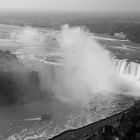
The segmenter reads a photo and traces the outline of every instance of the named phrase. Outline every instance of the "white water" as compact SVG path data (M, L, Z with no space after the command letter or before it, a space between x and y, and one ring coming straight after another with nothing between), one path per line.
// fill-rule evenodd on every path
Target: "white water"
M135 71L137 69L135 65L129 66L128 67L125 60L115 60L114 65L116 66L114 71L112 65L112 61L108 51L103 48L94 38L93 34L80 27L74 27L64 26L60 32L61 36L56 41L56 43L49 42L49 44L47 39L41 36L37 29L31 28L26 28L17 33L12 36L19 44L23 44L26 46L19 46L18 52L18 56L21 57L25 56L24 59L25 61L30 60L29 65L33 65L33 61L35 66L35 67L40 73L41 84L44 89L50 88L55 94L54 95L60 98L64 101L64 104L56 103L51 102L51 104L45 104L45 107L51 108L51 110L54 110L54 114L58 116L48 124L41 126L38 124L32 129L25 129L16 135L20 136L26 137L33 131L32 137L33 136L40 138L40 133L37 131L41 129L41 134L46 136L44 137L49 137L71 128L75 128L80 127L87 124L99 119L104 118L109 115L108 111L112 112L111 108L113 105L113 99L108 92L113 92L117 87L119 82L122 87L125 82L121 82L119 77L117 80L118 73L121 73L123 75L127 75L131 80L131 75L137 75ZM48 71L50 64L46 63L47 61L40 59L39 56L48 56L48 47L54 48L58 48L62 51L64 59L63 65L59 67L52 66L50 71ZM75 105L80 104L87 104L92 94L93 96L91 110L85 111L81 113L77 112ZM75 118L67 115L68 113L72 114L71 112L76 112ZM32 108L36 108L35 104L26 104L27 108L31 105ZM105 93L102 96L98 93ZM128 87L129 83L124 86ZM115 71L119 71L116 75ZM133 95L134 90L133 90L131 95ZM114 102L114 109L116 106ZM41 64L45 64L45 66ZM60 122L58 118L60 118ZM70 106L70 108L67 107ZM24 135L27 134L27 136Z
M23 61L28 63L27 65L33 66L33 68L40 72L40 79L42 87L46 90L50 89L55 95L55 96L64 101L68 102L72 102L88 104L90 97L100 93L104 93L108 95L123 86L128 84L126 79L138 81L140 79L139 68L138 64L134 63L133 62L129 63L125 60L114 60L114 69L112 65L112 60L109 51L105 49L102 45L95 40L95 36L86 29L82 27L70 27L66 25L61 28L58 36L58 32L50 36L46 36L47 33L43 34L41 33L40 29L29 27L24 27L24 28L12 33L11 38L19 44L21 44L16 52L20 58L23 58ZM52 59L56 61L45 60L51 53L55 53L55 55L61 53L63 57L63 62L56 59ZM52 63L56 65L51 67L51 71L48 71L49 67ZM56 66L57 63L61 67ZM56 39L50 39L54 37ZM116 75L116 71L118 72Z
M127 59L121 59L123 60L117 59L115 59L114 62L114 66L117 72L118 72L122 75L127 76L131 78L137 80L135 81L140 81L140 64L133 62L128 62Z

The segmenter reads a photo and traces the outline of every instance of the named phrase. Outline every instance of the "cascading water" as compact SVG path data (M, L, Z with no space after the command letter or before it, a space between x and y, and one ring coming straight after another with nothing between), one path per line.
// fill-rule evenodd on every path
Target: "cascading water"
M115 59L113 65L116 71L120 73L122 75L127 76L137 81L140 81L140 64L134 62L130 62L126 59Z
M53 36L53 39L51 39L47 36L43 34L40 35L40 30L35 28L30 27L26 27L12 34L11 40L13 40L18 49L15 53L23 64L27 67L30 66L31 69L36 70L39 74L39 79L41 84L40 88L44 91L41 95L43 98L33 101L27 100L24 105L20 106L20 110L25 110L24 115L26 111L30 112L34 109L36 114L41 111L43 113L49 111L53 116L52 120L45 122L42 126L42 122L35 122L31 121L29 122L25 120L11 122L16 126L18 126L18 134L16 127L11 130L8 123L5 127L5 132L10 129L12 132L10 135L6 133L2 135L1 139L7 138L12 139L19 137L19 139L28 139L32 137L45 138L49 138L66 130L73 128L77 128L98 120L102 119L113 114L118 111L126 107L126 105L130 105L130 101L128 98L121 96L115 96L114 91L119 87L118 83L121 85L120 79L112 67L112 62L111 57L109 51L105 49L94 39L94 35L88 31L84 28L80 27L70 27L65 24L59 32L59 37ZM130 64L134 66L128 66L126 60L115 60L114 65L116 70L122 74L127 74L135 75L135 70L131 70L131 67L137 67L133 64ZM24 96L28 98L28 94ZM45 32L49 32L47 31L44 29Z

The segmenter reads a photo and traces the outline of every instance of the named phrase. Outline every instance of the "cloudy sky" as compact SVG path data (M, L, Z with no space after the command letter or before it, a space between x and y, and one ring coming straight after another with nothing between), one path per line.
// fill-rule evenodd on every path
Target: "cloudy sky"
M119 11L140 11L140 0L0 0L0 10L44 10L57 10L65 11L63 10L81 11Z

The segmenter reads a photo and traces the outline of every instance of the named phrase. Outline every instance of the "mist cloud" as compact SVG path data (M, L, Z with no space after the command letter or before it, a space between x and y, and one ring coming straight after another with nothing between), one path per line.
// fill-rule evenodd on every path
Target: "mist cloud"
M115 93L130 95L135 96L139 96L138 87L136 87L126 78L118 74L113 67L112 57L109 51L107 50L100 44L94 39L94 34L89 32L85 27L81 27L77 26L75 27L71 27L68 25L64 25L59 32L59 36L55 36L55 44L54 39L50 40L49 44L54 44L49 46L57 48L56 53L61 52L63 59L61 66L47 64L47 60L43 60L44 64L40 59L35 58L29 60L30 65L34 64L33 69L37 70L39 74L41 88L46 91L47 94L49 92L55 95L55 97L65 102L73 103L88 104L90 99L100 94L104 94L108 96L110 94ZM27 46L23 49L26 49L33 55L41 54L44 56L48 56L49 52L48 51L48 46L47 39L35 28L30 27L26 27L16 34L12 36ZM33 49L29 51L27 47L33 47ZM36 45L35 49L33 44L37 44ZM25 57L24 60L29 59Z

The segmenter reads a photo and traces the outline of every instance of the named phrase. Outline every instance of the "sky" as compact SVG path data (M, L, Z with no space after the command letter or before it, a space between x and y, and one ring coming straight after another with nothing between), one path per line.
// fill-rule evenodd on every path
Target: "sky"
M3 10L24 10L28 10L33 11L37 10L42 11L49 11L47 10L56 11L75 11L90 12L94 11L92 12L113 11L130 11L135 12L140 11L140 0L0 0L0 11Z

